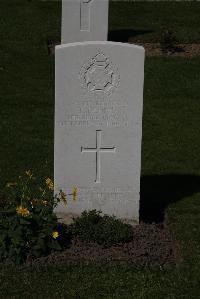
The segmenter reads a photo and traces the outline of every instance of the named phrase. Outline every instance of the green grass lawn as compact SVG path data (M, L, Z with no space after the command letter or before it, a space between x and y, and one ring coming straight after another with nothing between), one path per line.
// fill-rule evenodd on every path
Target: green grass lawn
M144 219L148 218L148 213L161 212L167 209L169 227L179 242L183 261L178 267L142 267L120 265L56 266L16 266L2 265L0 269L0 298L125 298L200 298L200 292L200 140L199 136L200 120L199 81L200 57L190 59L175 57L146 58L145 69L143 137L142 156L142 183L141 188ZM0 0L0 82L1 86L0 101L1 105L0 114L1 125L0 130L1 143L0 150L0 184L1 190L6 182L14 179L26 169L32 169L40 176L53 176L54 90L54 56L48 56L46 40L60 37L61 7L59 2L51 1L47 2L18 0ZM144 3L112 2L110 5L109 30L116 35L125 34L128 29L137 41L158 41L162 28L172 28L181 42L200 42L200 2L178 2Z
M110 2L110 10L109 27L110 31L117 31L121 32L122 38L127 34L133 36L133 40L137 41L156 42L160 39L163 29L171 29L174 33L179 41L184 42L200 42L200 32L199 23L200 7L198 2L186 2L182 3L162 1L163 2L136 2L124 1L123 3L119 1Z

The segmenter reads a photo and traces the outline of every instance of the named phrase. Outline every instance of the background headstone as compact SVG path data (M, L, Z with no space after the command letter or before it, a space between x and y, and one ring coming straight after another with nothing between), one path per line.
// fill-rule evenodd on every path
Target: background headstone
M105 41L107 40L108 28L108 0L62 0L62 44L84 41L90 41L94 40Z
M80 215L83 210L97 209L107 214L114 215L120 218L130 219L139 222L139 202L140 180L142 125L143 90L144 62L144 49L139 46L109 42L86 42L56 46L56 92L55 115L55 172L54 176L57 189L61 189L70 195L73 185L78 187L78 197L76 202L69 198L67 207L60 204L56 211L62 218L65 214Z

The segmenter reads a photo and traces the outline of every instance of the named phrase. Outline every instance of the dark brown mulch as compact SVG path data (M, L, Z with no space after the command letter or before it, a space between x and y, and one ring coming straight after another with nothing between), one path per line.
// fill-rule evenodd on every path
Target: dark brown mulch
M190 58L191 57L200 56L200 44L198 43L184 44L176 44L175 43L174 48L164 51L161 48L160 43L146 43L134 41L131 37L128 39L128 43L133 43L139 45L141 45L145 48L145 52L146 56L164 56L168 55L169 56L186 57ZM60 44L61 43L59 39L57 38L55 39L49 39L46 41L47 47L48 55L54 55L55 53L55 46Z
M141 45L145 48L145 52L146 56L161 56L166 55L171 56L182 57L186 57L190 58L191 57L200 56L200 44L194 44L196 43L190 44L178 44L174 46L174 48L164 51L161 48L159 43L138 43Z
M72 264L83 263L85 264L103 262L121 262L138 264L143 265L163 265L170 264L175 265L179 263L180 259L178 255L178 247L175 240L172 237L167 229L161 225L157 224L140 224L133 229L133 241L108 248L104 248L104 247L95 243L88 243L80 241L78 238L74 238L69 246L64 251L51 253L50 255L36 259L30 259L26 262L37 264L57 264L68 263Z
M81 264L79 263L87 264L91 263L116 262L130 263L144 265L160 265L160 266L169 264L176 265L181 262L181 258L179 254L178 245L176 241L170 233L164 222L163 224L145 224L143 223L133 228L133 240L129 242L106 248L96 243L90 243L81 241L78 237L72 237L70 227L60 223L60 230L62 237L61 241L65 248L62 252L53 252L46 256L37 259L29 257L27 260L27 264L60 264L64 263ZM0 206L3 206L5 199L1 196L0 202Z

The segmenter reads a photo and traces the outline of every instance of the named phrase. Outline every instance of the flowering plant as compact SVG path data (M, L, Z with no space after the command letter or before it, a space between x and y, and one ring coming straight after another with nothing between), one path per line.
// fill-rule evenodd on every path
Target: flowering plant
M60 201L61 201L67 204L67 196L61 189L57 196L53 196L54 184L50 178L46 178L39 183L38 181L30 170L28 170L14 182L8 182L6 186L7 201L2 211L0 211L0 261L8 258L20 262L24 260L29 256L33 256L38 257L42 255L47 254L53 250L61 250L62 248L61 242L59 242L60 233L56 215L54 213L54 209ZM71 194L74 201L77 196L77 188L74 187Z

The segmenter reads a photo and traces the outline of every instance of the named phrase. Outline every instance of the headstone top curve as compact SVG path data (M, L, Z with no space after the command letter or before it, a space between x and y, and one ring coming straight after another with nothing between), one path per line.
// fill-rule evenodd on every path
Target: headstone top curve
M143 50L145 53L145 50L143 46L141 46L133 44L123 43L119 42L105 41L87 41L83 42L77 42L65 44L55 46L56 50L57 50L65 48L75 47L76 46L86 46L95 45L115 46L128 47Z

